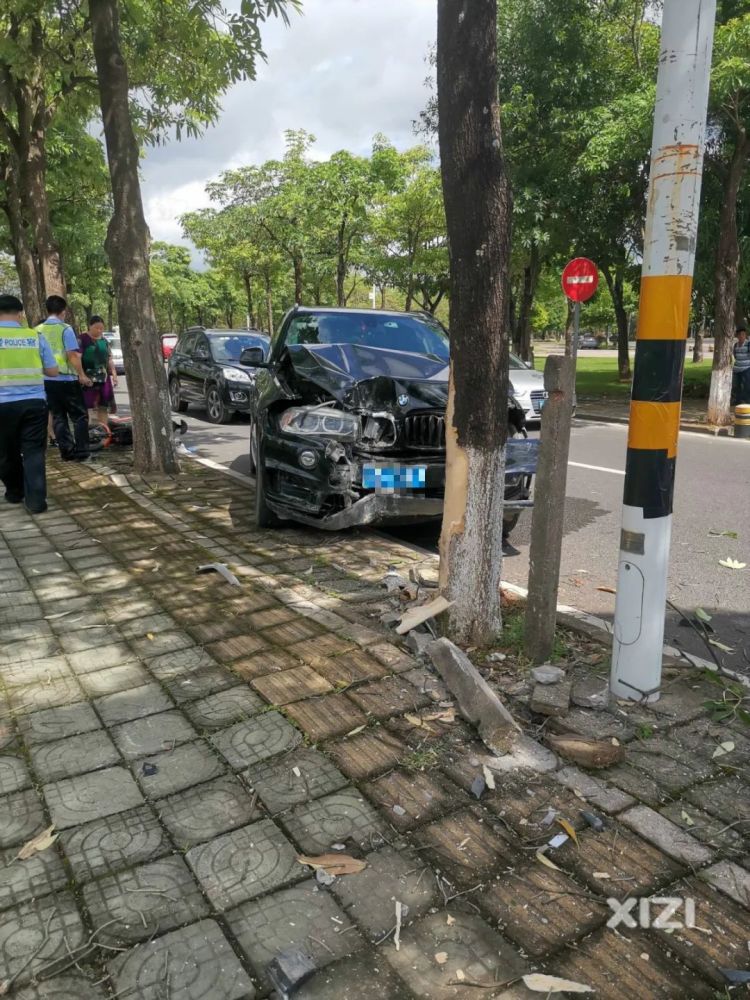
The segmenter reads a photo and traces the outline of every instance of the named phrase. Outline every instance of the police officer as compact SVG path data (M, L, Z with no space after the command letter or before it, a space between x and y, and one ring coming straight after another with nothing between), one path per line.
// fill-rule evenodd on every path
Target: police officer
M13 505L25 502L27 510L35 515L47 510L45 457L47 434L47 405L44 387L44 376L53 377L59 374L52 351L44 336L21 325L23 304L13 295L0 295L0 477L5 487L5 500Z
M50 345L60 374L54 378L45 378L45 388L56 440L62 460L86 460L89 456L89 434L88 415L81 386L91 387L92 383L82 368L81 352L75 332L62 318L67 306L65 299L57 295L51 295L46 299L47 319L37 329ZM70 422L73 426L73 436L71 436Z

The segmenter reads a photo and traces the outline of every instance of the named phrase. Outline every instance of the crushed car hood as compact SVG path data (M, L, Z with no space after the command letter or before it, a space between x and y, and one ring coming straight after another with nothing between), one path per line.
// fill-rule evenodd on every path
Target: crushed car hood
M447 403L449 368L445 361L425 355L349 344L334 345L294 345L287 348L292 367L298 377L316 386L347 407L360 408L387 408L398 407L404 410L427 407L444 409Z

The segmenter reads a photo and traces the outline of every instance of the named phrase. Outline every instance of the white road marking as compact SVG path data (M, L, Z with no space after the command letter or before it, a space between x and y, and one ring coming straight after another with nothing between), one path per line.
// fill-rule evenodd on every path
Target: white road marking
M598 466L570 461L567 465L579 468L613 474L625 477L625 471L611 468Z

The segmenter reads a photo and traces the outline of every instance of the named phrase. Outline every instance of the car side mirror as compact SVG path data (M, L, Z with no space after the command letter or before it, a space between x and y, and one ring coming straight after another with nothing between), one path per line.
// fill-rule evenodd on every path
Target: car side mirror
M262 367L265 363L265 353L263 349L259 347L249 347L242 350L240 357L240 364L249 367Z

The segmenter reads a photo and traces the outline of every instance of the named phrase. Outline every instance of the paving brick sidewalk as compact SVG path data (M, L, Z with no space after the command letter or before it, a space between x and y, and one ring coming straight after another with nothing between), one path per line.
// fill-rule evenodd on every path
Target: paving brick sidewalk
M319 971L293 995L302 998L517 998L537 996L515 981L526 972L541 971L589 984L599 997L708 998L725 995L721 968L748 969L750 735L737 722L711 723L705 716L706 685L699 677L675 680L658 713L571 711L560 728L618 738L629 745L625 763L595 776L565 765L546 773L500 771L479 802L470 792L490 755L467 724L419 723L448 693L378 625L385 568L420 561L411 549L371 535L325 536L298 530L258 533L251 528L250 497L243 485L189 463L177 482L125 478L126 469L51 466L51 513L34 519L11 507L0 510L0 966L7 994L25 1000L121 997L149 1000L236 1000L269 994L268 963L294 944L309 952ZM675 930L608 928L608 899L655 894L695 899L697 927ZM323 886L296 857L329 852L336 845L369 862L364 871ZM579 837L553 853L557 871L539 863L535 852L552 834L543 822L551 808L575 826ZM513 710L532 733L543 729L528 708L528 686L506 679ZM52 823L60 836L53 846L23 862L15 858L21 846ZM198 563L229 562L243 584L238 590L216 574L196 575ZM604 832L589 830L579 813L585 806L606 819ZM400 948L395 948L396 901L404 905Z

